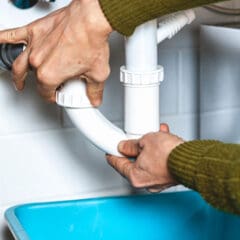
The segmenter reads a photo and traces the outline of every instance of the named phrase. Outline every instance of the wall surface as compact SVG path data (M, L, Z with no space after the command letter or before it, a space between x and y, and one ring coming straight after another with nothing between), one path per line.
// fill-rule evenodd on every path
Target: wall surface
M240 48L239 44L240 38L239 24L237 28L232 27L212 26L203 26L201 30L201 52L200 57L201 61L200 68L200 108L201 112L200 125L200 133L202 138L213 138L228 142L240 142L240 129L239 125L240 119L240 100L239 96L240 86L240 71L239 67L240 57Z
M25 90L21 93L15 92L11 82L11 77L8 72L0 76L0 109L2 115L0 119L0 147L1 151L0 172L0 240L12 240L4 222L3 213L7 207L21 203L83 198L97 196L128 194L129 190L128 184L106 164L103 153L98 150L87 141L83 137L72 125L61 108L44 102L37 94L34 76L30 74L28 78ZM159 48L159 63L165 67L165 79L161 86L160 104L161 108L161 121L169 123L172 131L188 140L200 137L205 137L209 138L216 137L223 139L231 140L231 134L224 138L224 132L217 131L215 124L207 125L217 117L223 118L222 122L226 120L229 128L233 129L238 127L236 122L231 121L231 116L239 107L239 78L235 76L231 82L232 86L224 93L225 99L219 98L212 101L211 97L212 90L206 91L203 87L209 89L219 86L220 82L201 82L206 78L200 77L199 33L200 23L215 24L219 22L235 22L240 21L240 17L228 17L212 13L205 9L201 8L196 10L197 19L193 25L187 27L173 39L164 42ZM110 43L111 51L111 65L112 71L106 87L103 104L101 110L111 121L121 126L123 114L122 107L123 92L119 80L119 67L124 64L124 38L115 32L111 37ZM68 3L69 0L57 1L49 6L41 4L29 10L19 10L14 8L8 0L0 0L1 13L0 18L0 24L7 28L23 25L52 11ZM230 1L225 5L240 7L240 1ZM199 109L204 103L203 115L199 116ZM200 100L204 90L204 101ZM208 127L210 131L202 131ZM232 89L236 90L232 96ZM205 120L201 122L202 116ZM240 73L236 70L236 74Z

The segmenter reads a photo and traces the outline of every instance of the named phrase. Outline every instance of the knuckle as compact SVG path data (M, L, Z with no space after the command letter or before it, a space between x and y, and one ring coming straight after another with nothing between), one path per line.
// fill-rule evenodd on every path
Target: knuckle
M95 77L95 81L98 82L103 82L107 79L101 74L100 74L96 76Z
M111 68L108 67L104 68L95 75L95 80L98 82L103 82L107 79L110 74L110 69Z
M40 67L39 69L38 67L36 74L38 81L38 83L50 90L57 89L59 86L63 81L59 81L59 80L61 76L60 75L49 68L47 67Z
M111 70L109 65L108 64L104 70L105 70L104 73L106 79L110 74Z
M129 180L132 186L136 188L142 188L143 186L141 178L141 174L140 176L138 169L137 168L133 168L129 173Z
M16 38L16 31L15 30L11 30L6 33L6 37L8 41L14 41Z
M123 169L123 174L126 176L130 176L131 172L131 168L130 167L132 166L128 164L130 163L126 162L122 164L121 163L120 161L119 164L118 169L119 167L119 169Z
M146 134L140 139L139 144L142 146L146 144L148 142L154 137L154 133L152 132Z
M39 60L37 56L33 51L29 56L29 61L30 65L36 68L40 65L40 64Z
M141 188L142 187L142 183L141 182L136 175L132 173L131 175L130 173L129 180L130 182L133 187L137 188Z
M32 24L28 25L27 24L26 30L28 34L28 41L31 42L32 42L35 35L34 32Z
M145 144L146 136L143 136L139 141L139 147L143 148Z
M47 30L44 30L44 28L45 26L40 25L42 24L38 24L38 21L35 21L33 22L27 26L28 31L29 35L31 38L32 40L35 37L43 35L43 33Z
M37 78L39 82L40 83L44 85L48 85L49 80L49 76L47 71L43 68L39 69L37 71Z

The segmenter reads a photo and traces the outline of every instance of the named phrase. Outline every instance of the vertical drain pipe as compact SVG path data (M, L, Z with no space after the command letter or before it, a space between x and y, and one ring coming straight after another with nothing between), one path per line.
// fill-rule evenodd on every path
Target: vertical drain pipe
M136 28L134 34L130 37L126 39L126 66L121 67L121 82L123 83L125 92L124 106L125 130L129 138L138 138L146 133L160 130L159 129L159 87L160 83L163 79L163 67L158 66L157 31L157 20L152 20Z

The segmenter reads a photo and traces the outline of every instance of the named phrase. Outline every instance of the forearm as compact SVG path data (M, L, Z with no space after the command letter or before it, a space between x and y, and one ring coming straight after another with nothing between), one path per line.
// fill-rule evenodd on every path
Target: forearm
M113 28L124 35L130 35L134 32L135 27L149 20L171 13L178 11L196 7L222 1L224 0L161 0L149 0L145 1L141 0L98 0L106 17L110 23Z
M227 144L217 141L192 141L180 145L172 151L169 157L168 166L171 173L178 182L188 187L197 191L211 204L215 207L225 211L240 214L240 145L234 144Z

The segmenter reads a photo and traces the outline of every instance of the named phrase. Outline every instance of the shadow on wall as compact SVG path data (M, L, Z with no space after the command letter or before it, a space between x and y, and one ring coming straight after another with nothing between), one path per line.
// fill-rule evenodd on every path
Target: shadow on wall
M29 74L26 83L25 89L21 92L16 92L14 89L11 78L10 73L5 73L0 76L0 91L1 97L0 108L5 110L4 114L4 118L0 119L0 135L6 135L18 133L24 133L33 131L37 131L60 128L61 127L60 114L60 108L54 104L47 103L41 98L37 92L35 80L33 73Z

